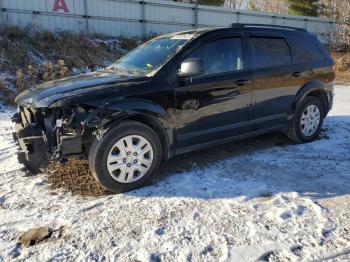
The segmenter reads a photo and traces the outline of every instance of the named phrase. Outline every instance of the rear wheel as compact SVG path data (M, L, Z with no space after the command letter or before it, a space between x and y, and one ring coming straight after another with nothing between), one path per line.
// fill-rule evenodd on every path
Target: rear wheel
M324 109L322 104L320 100L315 97L309 96L304 99L300 104L296 110L294 116L292 124L286 135L294 142L299 143L310 142L314 140L319 136L321 128L323 123Z
M147 126L135 121L128 121L115 126L106 133L101 140L95 139L91 147L89 157L89 165L96 179L107 189L115 193L125 192L142 186L150 181L160 163L162 153L161 149L161 145L158 137L152 129Z

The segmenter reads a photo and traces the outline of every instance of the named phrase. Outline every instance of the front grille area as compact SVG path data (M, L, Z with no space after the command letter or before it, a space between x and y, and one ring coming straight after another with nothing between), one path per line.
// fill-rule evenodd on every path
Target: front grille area
M37 152L37 150L44 151L45 155L57 157L64 157L82 154L82 137L80 133L75 131L71 126L56 126L57 119L62 119L62 111L43 108L35 108L19 107L19 113L14 118L14 122L16 122L16 132L15 137L21 140L22 144L22 148L28 158L31 153L35 151L37 155L43 152ZM40 139L40 150L38 145L35 150L29 150L34 142ZM45 146L45 150L43 150L43 146Z

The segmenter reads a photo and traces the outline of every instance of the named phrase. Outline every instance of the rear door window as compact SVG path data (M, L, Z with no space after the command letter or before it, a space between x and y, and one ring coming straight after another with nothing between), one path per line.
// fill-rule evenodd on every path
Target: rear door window
M275 38L255 37L251 37L250 39L252 50L253 56L253 60L254 68L259 69L266 68L270 68L288 65L291 65L292 61L290 52L289 47L285 39L281 38Z

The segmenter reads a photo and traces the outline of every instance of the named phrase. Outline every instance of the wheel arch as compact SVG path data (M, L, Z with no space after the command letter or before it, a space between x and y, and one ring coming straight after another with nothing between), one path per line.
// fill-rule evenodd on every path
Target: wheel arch
M159 137L162 147L163 156L166 160L174 155L174 140L175 130L173 122L168 112L159 105L154 102L143 99L132 99L128 100L117 100L104 105L96 109L102 112L102 118L100 114L98 122L92 121L93 126L106 130L124 121L137 121L151 128ZM85 124L92 126L89 122Z
M160 140L162 146L163 158L168 159L173 155L172 152L171 145L172 147L172 136L169 136L163 123L153 116L148 114L133 114L125 117L122 120L116 121L116 124L121 122L119 121L129 121L127 120L135 121L139 122L149 127L156 133Z
M293 107L293 112L294 112L298 105L308 96L310 96L317 97L321 102L324 107L324 114L326 115L328 111L329 107L329 103L327 97L327 90L324 83L321 81L315 80L309 82L301 88L300 88L298 92L294 98Z

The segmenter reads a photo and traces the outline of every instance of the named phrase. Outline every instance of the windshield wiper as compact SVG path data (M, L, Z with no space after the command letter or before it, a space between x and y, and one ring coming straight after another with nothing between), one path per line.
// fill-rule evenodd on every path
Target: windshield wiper
M126 69L117 67L115 66L106 68L108 70L115 71L126 74L129 74L127 75L132 74L136 74L136 72Z

